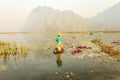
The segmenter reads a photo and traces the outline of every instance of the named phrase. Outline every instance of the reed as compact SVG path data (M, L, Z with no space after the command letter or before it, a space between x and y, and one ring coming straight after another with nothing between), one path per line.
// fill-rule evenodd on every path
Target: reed
M28 51L28 47L27 47L24 45L23 45L22 41L20 45L19 45L14 41L15 42L10 42L6 41L6 42L1 40L0 43L0 54L1 58L3 58L7 57L9 55L18 55L16 54L20 55L18 54L23 55L27 55ZM4 57L2 57L2 56L3 56Z

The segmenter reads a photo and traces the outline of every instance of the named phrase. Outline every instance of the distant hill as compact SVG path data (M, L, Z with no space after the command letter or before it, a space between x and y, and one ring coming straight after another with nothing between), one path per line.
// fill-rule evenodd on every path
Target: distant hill
M71 11L62 11L56 10L52 8L44 6L45 7L38 6L37 8L33 9L29 16L25 25L26 31L36 31L40 32L41 30L41 32L48 31L46 32L57 31L73 31L86 30L88 26L91 26L89 25L94 23L89 19L85 19L83 18Z
M86 18L84 18L78 15L71 11L61 11L54 9L53 8L44 6L45 7L39 6L37 7L32 10L25 24L25 30L23 31L27 31L42 32L50 32L67 31L73 31L90 30L111 30L115 29L116 30L120 29L120 3L117 4L100 13L96 16L90 19Z
M103 25L101 26L105 29L120 29L120 3L119 3L115 5L100 13L95 17L93 19L97 21Z

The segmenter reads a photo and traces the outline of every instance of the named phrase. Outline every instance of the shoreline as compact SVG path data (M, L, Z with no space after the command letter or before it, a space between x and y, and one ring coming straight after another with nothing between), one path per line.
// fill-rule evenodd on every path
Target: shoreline
M66 33L82 33L86 34L87 33L92 33L90 34L95 33L102 33L100 32L107 33L120 33L120 30L92 30L88 31L68 31L58 32L60 31L56 32L0 32L0 34L22 34L20 33L24 34L28 34L39 33L48 33L52 34L63 33L63 34Z

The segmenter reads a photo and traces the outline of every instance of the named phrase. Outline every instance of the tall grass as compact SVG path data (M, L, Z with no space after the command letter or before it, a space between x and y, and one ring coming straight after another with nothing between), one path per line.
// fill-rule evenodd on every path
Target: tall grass
M0 43L0 58L3 58L4 62L8 57L10 55L14 55L12 56L21 55L26 56L28 52L28 47L25 46L22 42L19 44L18 45L15 41L13 42L9 42L5 41L7 42L1 40Z

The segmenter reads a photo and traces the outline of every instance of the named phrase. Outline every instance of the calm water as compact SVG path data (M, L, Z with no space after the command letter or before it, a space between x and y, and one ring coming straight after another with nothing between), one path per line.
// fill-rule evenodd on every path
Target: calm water
M0 60L0 66L5 66L6 70L4 71L0 71L0 80L120 80L120 63L116 61L117 60L113 58L108 55L95 56L91 57L82 57L84 58L73 57L76 55L73 55L65 51L63 54L54 54L52 53L54 49L56 46L55 39L56 35L45 35L47 36L40 34L16 34L14 35L0 34L0 39L4 40L5 41L15 41L19 44L21 42L23 42L25 45L29 46L29 50L26 56L14 55L6 56L8 57L3 60ZM109 43L113 40L120 39L119 35L120 35L119 33L113 34L107 34L99 33L97 34L90 35L88 34L64 34L62 38L63 38L63 42L64 43L68 42L76 44L80 42L81 41L89 41L95 38L99 38L103 40L102 41ZM66 45L63 44L63 47L66 51L67 49ZM74 38L74 35L76 39L71 39ZM96 54L94 53L93 53L91 54Z

